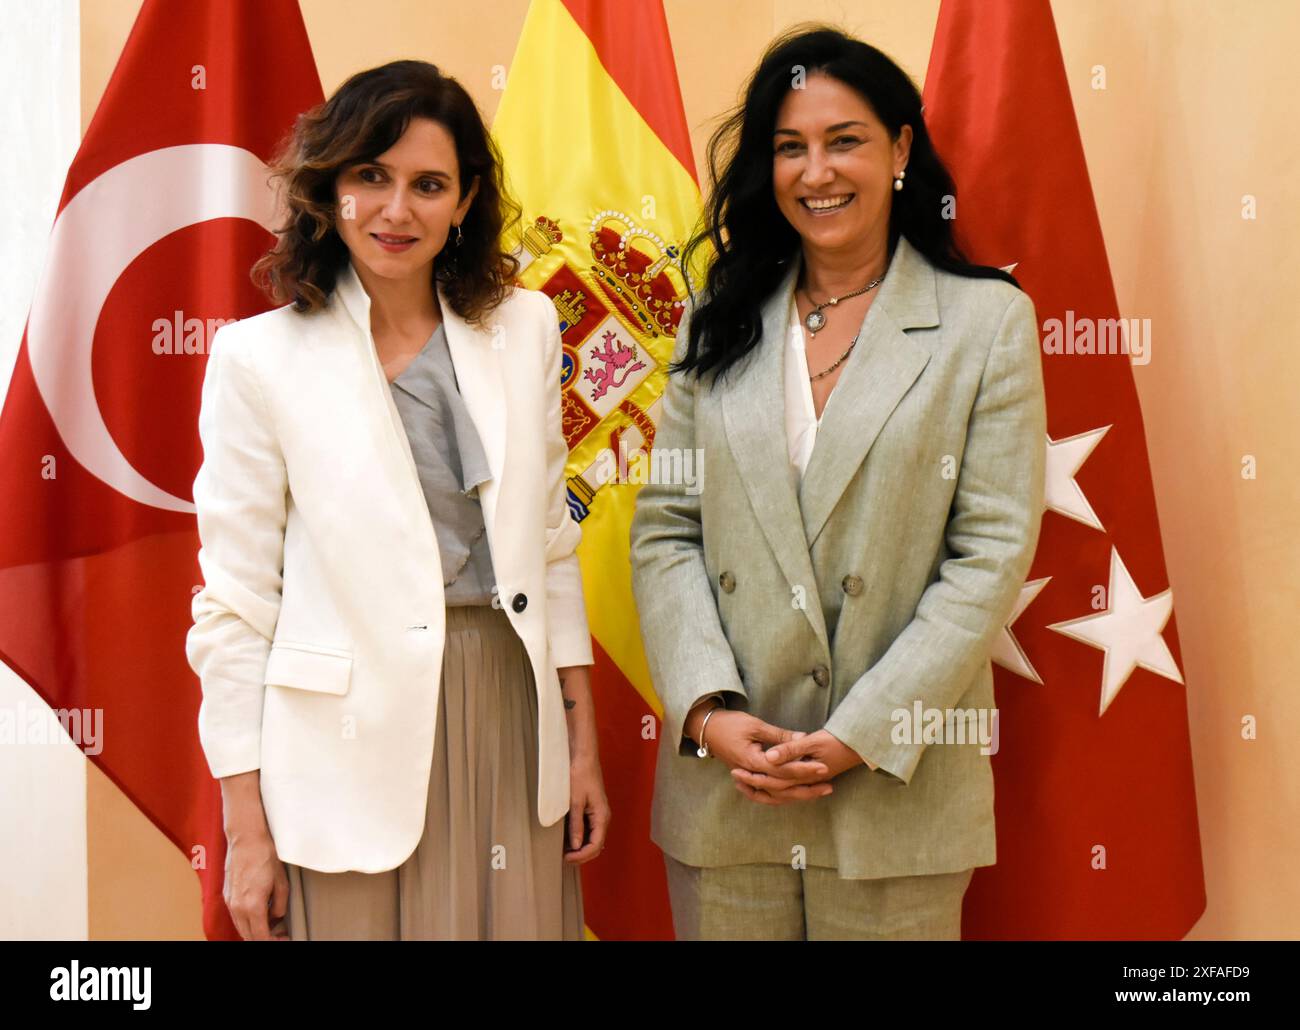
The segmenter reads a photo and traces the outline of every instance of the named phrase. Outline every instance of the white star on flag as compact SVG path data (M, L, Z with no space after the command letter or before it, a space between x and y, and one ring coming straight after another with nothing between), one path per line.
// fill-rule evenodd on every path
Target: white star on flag
M1104 531L1103 526L1074 477L1110 427L1110 425L1058 441L1047 438L1048 447L1044 494L1047 508L1096 529Z
M1051 579L1051 577L1045 577L1024 584L1021 588L1017 601L1008 619L994 643L991 654L992 660L1010 671L1040 684L1043 682L1012 632L1011 628L1022 613Z
M1116 548L1112 547L1107 610L1095 614L1049 625L1051 629L1105 651L1099 717L1105 712L1135 668L1139 666L1182 685L1184 681L1161 632L1173 611L1172 592L1170 588L1150 598L1144 598L1120 557Z

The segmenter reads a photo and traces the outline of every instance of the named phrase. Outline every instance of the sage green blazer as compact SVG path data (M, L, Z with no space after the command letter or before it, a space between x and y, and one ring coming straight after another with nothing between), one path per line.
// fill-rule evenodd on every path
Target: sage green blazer
M908 721L916 712L993 709L991 648L1012 610L1036 549L1043 505L1046 419L1036 313L1029 296L1002 280L973 279L939 271L901 237L858 340L828 402L802 485L789 459L784 426L784 361L788 313L800 258L763 306L763 340L722 380L669 375L654 445L668 459L676 449L697 450L703 486L651 482L641 487L631 532L633 587L649 669L664 710L652 813L651 838L672 857L693 866L796 862L837 868L843 878L873 878L951 872L996 862L993 783L989 758L979 740L928 742ZM881 768L856 767L836 777L832 795L812 801L765 807L741 795L721 760L699 758L681 730L689 708L712 691L725 691L728 703L780 727L810 732L823 728ZM690 309L678 329L674 360L684 354Z

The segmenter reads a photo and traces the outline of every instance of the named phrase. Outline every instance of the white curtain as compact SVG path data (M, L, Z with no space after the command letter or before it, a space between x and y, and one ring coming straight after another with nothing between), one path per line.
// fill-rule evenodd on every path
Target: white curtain
M81 139L79 0L0 0L0 198L4 198L3 230L0 241L0 402L8 387L66 173ZM86 757L63 735L44 745L25 731L29 714L49 710L42 700L4 664L0 667L0 939L87 939Z

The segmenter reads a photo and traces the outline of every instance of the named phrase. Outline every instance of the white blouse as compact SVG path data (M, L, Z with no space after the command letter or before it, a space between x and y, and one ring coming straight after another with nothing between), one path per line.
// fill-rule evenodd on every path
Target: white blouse
M785 425L790 461L801 483L814 447L820 420L816 415L808 368L803 327L799 319L797 305L792 294L790 306L790 321L785 348Z

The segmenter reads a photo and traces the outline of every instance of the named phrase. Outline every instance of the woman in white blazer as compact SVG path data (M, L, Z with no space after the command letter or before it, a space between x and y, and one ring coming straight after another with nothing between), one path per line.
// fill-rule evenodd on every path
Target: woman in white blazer
M593 660L575 548L581 536L566 503L559 386L560 342L555 308L544 294L512 286L518 263L499 249L503 226L519 214L503 190L499 157L468 94L430 63L402 60L353 76L322 106L301 116L276 165L289 211L276 246L253 267L254 280L284 307L222 326L212 340L199 422L205 458L194 485L204 586L195 597L186 653L202 684L199 735L212 773L222 783L227 843L225 898L243 938L582 938L579 866L601 852L608 820L587 671Z

